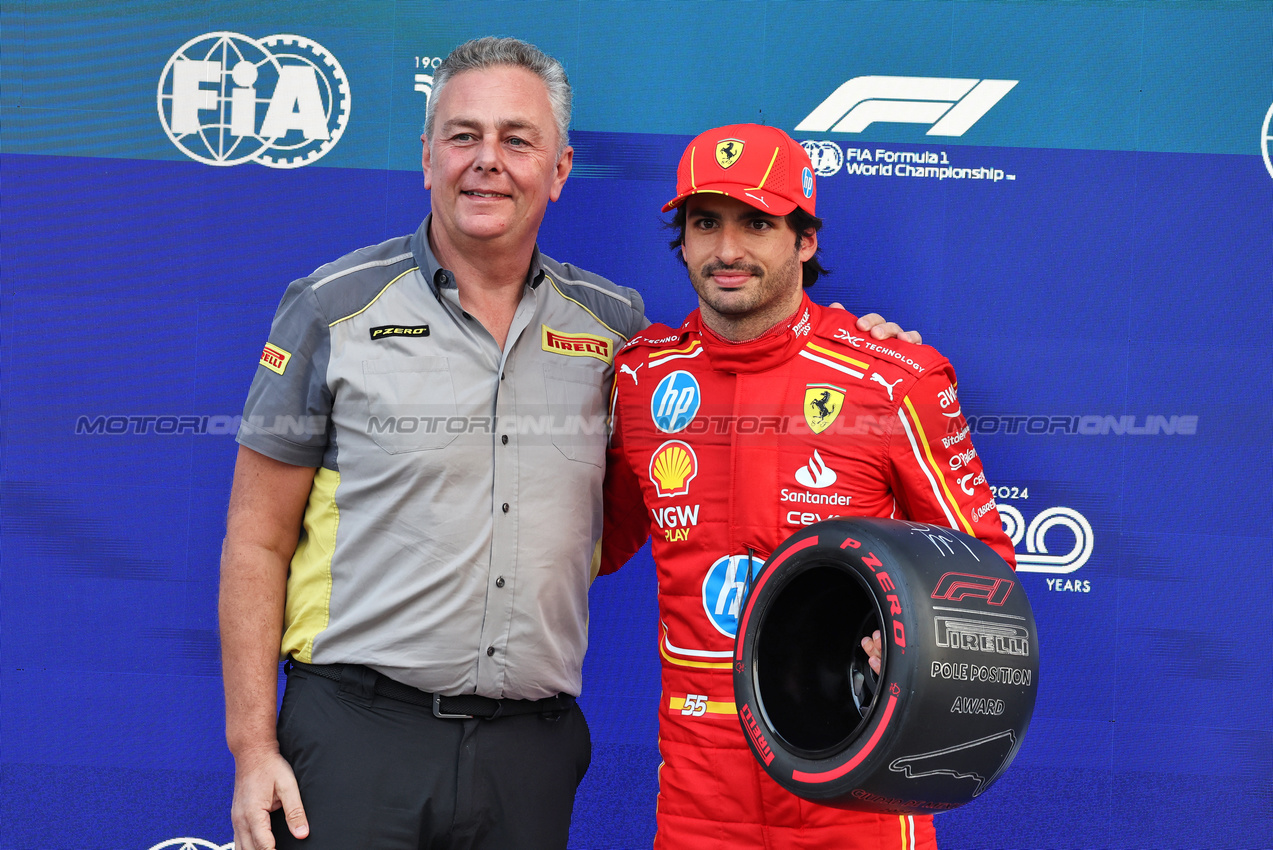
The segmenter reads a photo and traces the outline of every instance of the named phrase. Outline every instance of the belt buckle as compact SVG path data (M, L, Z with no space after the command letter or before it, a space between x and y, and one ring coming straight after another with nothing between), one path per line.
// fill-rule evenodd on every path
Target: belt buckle
M441 709L441 700L442 696L438 693L433 693L432 710L435 717L442 719L474 719L475 715L465 714L459 714L443 713Z

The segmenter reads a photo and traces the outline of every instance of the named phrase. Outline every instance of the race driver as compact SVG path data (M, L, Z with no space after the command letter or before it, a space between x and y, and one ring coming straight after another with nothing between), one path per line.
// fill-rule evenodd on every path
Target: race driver
M733 124L698 135L680 159L676 195L667 205L700 307L676 329L656 324L633 337L617 354L601 572L617 570L651 535L657 572L663 685L660 706L660 781L655 848L738 850L742 848L936 848L932 817L865 814L822 806L795 797L769 778L748 749L736 715L729 659L749 565L754 575L774 548L798 528L834 516L858 515L912 519L958 529L988 542L1009 564L1016 563L959 404L955 375L948 361L931 347L880 342L858 332L852 314L817 306L803 292L820 274L815 182L809 159L799 144L777 128ZM879 659L878 633L863 644Z

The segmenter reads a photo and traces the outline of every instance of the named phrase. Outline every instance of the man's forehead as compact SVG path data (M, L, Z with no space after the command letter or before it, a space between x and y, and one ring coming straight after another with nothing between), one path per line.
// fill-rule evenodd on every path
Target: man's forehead
M547 84L536 74L522 67L502 65L463 71L451 77L442 88L441 95L443 104L461 101L473 103L514 101L525 105L526 110L551 107Z
M548 131L551 127L543 127L538 123L523 117L498 117L493 118L475 113L466 113L462 111L457 111L443 120L440 125L443 130L450 128L473 128L484 127L489 124L500 130L507 131Z

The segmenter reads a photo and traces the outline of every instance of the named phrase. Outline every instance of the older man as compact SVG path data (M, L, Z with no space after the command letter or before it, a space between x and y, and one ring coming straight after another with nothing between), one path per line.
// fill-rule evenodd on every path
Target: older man
M954 373L948 361L930 347L878 342L858 332L850 315L816 306L803 291L820 277L816 187L810 162L800 145L775 127L733 125L708 131L691 142L679 164L677 194L664 209L676 211L677 245L700 305L677 329L656 324L631 339L616 358L622 372L615 385L602 572L618 569L652 532L659 591L663 693L660 703L660 787L656 849L907 850L936 847L932 819L852 813L798 799L773 781L751 755L735 712L731 667L739 604L748 579L791 532L818 519L851 515L908 518L945 525L981 537L1011 563L1014 557L958 404ZM879 664L879 632L862 642Z
M484 38L459 46L438 69L425 127L422 163L433 212L414 234L354 252L291 284L279 307L246 404L222 561L221 619L228 741L237 765L232 820L239 850L293 846L300 837L307 848L564 848L574 794L591 756L587 727L576 703L587 636L587 593L592 555L600 535L606 411L614 349L647 324L638 293L539 254L535 239L549 201L556 200L571 169L569 85L560 63L520 40ZM275 717L279 648L290 671L282 708ZM559 427L520 429L517 423L547 416ZM553 504L551 523L539 508Z

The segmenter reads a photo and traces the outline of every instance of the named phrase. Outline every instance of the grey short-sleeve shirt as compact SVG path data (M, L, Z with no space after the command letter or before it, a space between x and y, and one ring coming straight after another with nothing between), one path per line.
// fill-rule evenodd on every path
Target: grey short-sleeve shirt
M361 663L424 691L533 699L561 692L578 695L587 640L587 592L593 551L601 533L607 406L616 348L646 323L638 293L536 253L504 349L461 308L452 273L439 267L427 243L428 218L415 234L355 252L290 285L277 312L249 397L238 439L242 445L287 463L318 467L288 581L283 654L312 663Z

